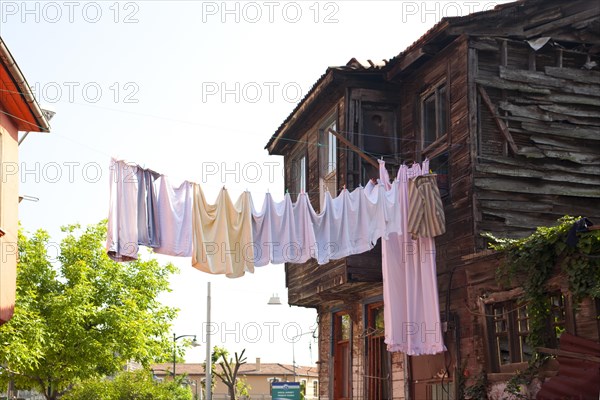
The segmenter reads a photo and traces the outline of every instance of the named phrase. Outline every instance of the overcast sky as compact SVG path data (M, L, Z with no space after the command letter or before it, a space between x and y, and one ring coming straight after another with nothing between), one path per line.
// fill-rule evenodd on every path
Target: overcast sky
M264 193L269 190L277 201L283 198L282 158L268 155L263 146L327 67L346 64L351 58L379 60L392 58L430 29L440 18L490 9L503 1L260 1L256 2L168 1L0 1L0 33L19 65L43 108L56 110L51 134L30 134L20 147L20 194L39 198L39 202L23 201L18 213L25 230L46 229L59 241L59 226L72 223L92 224L108 216L108 165L112 156L135 162L177 179L187 179L201 183L210 202L224 184L234 199L245 189L251 191L256 208L262 204ZM288 306L283 265L269 265L238 279L207 275L192 268L190 258L159 257L177 265L182 272L172 279L173 292L162 297L164 302L181 310L173 328L177 335L195 334L204 341L203 329L206 318L206 282L213 282L213 318L217 331L212 341L235 352L246 348L249 363L259 356L263 362L291 363L294 349L297 363L307 365L318 361L317 345L309 333L300 338L292 349L292 337L310 331L317 325L315 310ZM206 350L205 346L187 351L187 362L203 362ZM284 306L267 306L271 294L279 293Z

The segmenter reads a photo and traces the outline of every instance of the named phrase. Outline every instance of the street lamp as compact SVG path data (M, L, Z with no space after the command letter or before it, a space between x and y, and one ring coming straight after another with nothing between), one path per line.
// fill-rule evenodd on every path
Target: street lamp
M192 390L192 393L194 396L194 400L199 400L198 389L198 384L196 381L196 380L191 379L187 379L183 382L187 385L190 386L190 390L192 386L193 386L195 390L195 394L194 394L194 390Z
M313 339L316 339L316 328L315 330L302 333L292 337L292 341L293 361L293 366L294 382L296 382L297 378L296 370L295 351L295 341L300 337L308 334L312 334Z
M270 305L280 305L282 304L280 299L278 295L274 293L272 297L270 299L267 304Z
M167 369L162 369L153 368L151 371L153 380L160 381L164 380L161 378L156 374L156 372L161 371L166 373L165 375L167 374L171 376L174 376L172 371L170 371Z
M177 336L174 332L173 335L173 379L175 379L176 373L176 341L181 338L188 337L193 337L193 339L192 344L191 342L192 347L196 347L200 346L200 344L196 339L196 335L181 335Z

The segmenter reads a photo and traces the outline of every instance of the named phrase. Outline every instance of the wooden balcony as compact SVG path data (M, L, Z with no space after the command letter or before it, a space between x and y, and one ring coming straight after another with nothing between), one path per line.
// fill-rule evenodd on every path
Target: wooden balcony
M324 265L318 265L316 260L312 259L303 264L286 263L286 285L288 289L288 301L290 305L309 307L315 307L325 300L346 299L350 298L360 291L373 287L373 283L382 283L381 258L381 246L379 242L374 249L368 252L333 261Z

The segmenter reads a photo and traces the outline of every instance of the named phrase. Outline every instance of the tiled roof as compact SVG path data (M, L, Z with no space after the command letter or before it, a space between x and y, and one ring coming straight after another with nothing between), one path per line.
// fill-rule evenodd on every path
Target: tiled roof
M239 375L268 375L270 376L285 375L289 376L294 374L294 370L292 365L276 363L260 363L260 369L257 371L257 364L253 363L247 363L240 366ZM180 363L176 364L176 374L199 375L204 375L203 363ZM303 376L318 377L318 371L316 366L311 367L305 366L296 366L296 375ZM156 375L168 375L173 367L172 363L164 363L160 364L154 364L151 368L154 370Z

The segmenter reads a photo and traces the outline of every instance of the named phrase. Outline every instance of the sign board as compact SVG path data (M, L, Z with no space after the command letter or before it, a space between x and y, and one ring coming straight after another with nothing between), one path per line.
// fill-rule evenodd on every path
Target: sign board
M300 400L300 383L296 382L272 382L272 400L285 400L289 399L296 400Z

